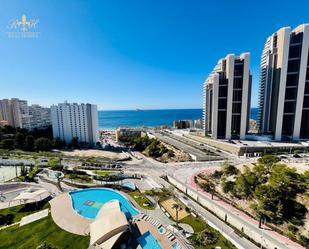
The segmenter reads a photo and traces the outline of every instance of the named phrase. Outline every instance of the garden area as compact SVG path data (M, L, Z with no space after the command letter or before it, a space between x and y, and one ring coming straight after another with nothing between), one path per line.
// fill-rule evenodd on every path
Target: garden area
M225 162L220 169L211 173L199 174L195 179L196 183L206 191L214 194L250 215L260 221L260 226L262 221L265 222L275 230L304 245L309 245L309 238L308 234L309 220L308 212L309 206L309 170L299 174L296 169L288 166L282 163L279 158L273 155L265 155L259 159L256 164L240 167L236 167Z
M36 248L45 242L51 247L44 247L47 248L78 248L83 249L88 247L89 243L89 237L76 235L67 232L59 228L53 221L50 215L45 218L20 227L16 225L0 230L0 249L21 249ZM20 221L22 217L26 216L39 211L46 209L50 207L48 201L41 201L36 204L34 203L30 203L13 207L0 210L0 226L9 225Z
M194 233L189 239L196 249L212 249L216 247L217 246L222 248L223 249L236 249L236 247L222 235L216 230L207 224L204 220L199 217L194 217L191 215L189 215L179 221L180 223L184 223L189 225L193 228L194 232Z
M173 147L162 142L155 138L150 138L146 135L138 138L133 141L132 145L134 149L135 150L140 152L149 157L151 157L158 161L165 163L171 162L184 161L189 161L191 160L189 155L188 154L176 149Z
M138 204L141 208L149 210L153 210L156 208L153 205L146 196L138 191L133 191L128 193Z
M50 215L45 218L23 226L21 227L17 226L13 226L2 230L0 230L0 249L23 249L36 248L41 245L45 242L51 246L47 248L64 248L81 249L88 248L89 244L89 237L72 234L61 229L54 223Z
M44 209L49 208L49 203L46 201L42 201L37 203L29 203L8 208L0 210L0 227L3 226L12 224L20 221L22 217L29 215L32 213L40 211Z

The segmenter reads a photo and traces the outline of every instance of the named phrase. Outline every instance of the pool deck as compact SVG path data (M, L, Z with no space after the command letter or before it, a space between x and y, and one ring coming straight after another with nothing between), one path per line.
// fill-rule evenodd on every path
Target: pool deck
M93 221L82 217L76 213L72 206L71 199L70 195L67 193L63 193L50 201L51 209L51 214L54 221L59 227L71 233L81 235L85 235L89 234L89 226Z
M148 222L143 220L144 219L139 219L135 222L141 234L143 234L149 230L159 243L162 248L172 248L172 245L176 242L182 247L180 248L185 248L181 242L179 241L177 237L176 238L173 242L168 239L166 235L161 235L158 230L159 229Z

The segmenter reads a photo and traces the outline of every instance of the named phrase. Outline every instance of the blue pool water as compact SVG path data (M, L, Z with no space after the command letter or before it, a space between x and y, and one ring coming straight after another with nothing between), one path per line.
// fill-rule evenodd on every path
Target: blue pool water
M162 249L158 242L155 238L151 233L152 232L147 231L137 239L138 243L140 244L143 249Z
M121 194L112 190L100 188L101 189L90 189L75 191L70 193L72 200L73 207L75 211L85 218L94 219L102 206L106 203L112 200L118 200L120 204L121 211L125 214L128 219L140 213L139 211L133 207L131 203Z
M165 234L166 233L166 229L164 227L160 227L158 230L161 235Z
M133 183L135 182L127 181L129 182L125 182L121 185L131 190L135 190L136 188L135 184Z
M173 249L181 249L181 248L176 241L172 246Z

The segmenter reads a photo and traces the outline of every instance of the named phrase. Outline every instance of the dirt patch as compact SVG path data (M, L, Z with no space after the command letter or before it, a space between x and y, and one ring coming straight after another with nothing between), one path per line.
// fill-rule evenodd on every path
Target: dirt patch
M161 202L161 206L169 213L174 220L176 220L176 209L174 208L173 207L174 204L179 204L173 199L171 198ZM182 208L182 209L178 211L178 220L180 220L188 216L190 214L186 212L185 209Z
M97 150L91 149L93 150L83 150L65 151L61 151L64 155L71 156L90 157L99 157L108 158L112 160L118 160L126 158L126 155L122 153L113 152L109 151Z

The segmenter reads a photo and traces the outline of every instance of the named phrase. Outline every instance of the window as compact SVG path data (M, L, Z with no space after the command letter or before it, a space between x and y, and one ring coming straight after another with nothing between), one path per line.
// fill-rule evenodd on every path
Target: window
M300 43L299 45L291 46L290 45L289 52L289 58L297 58L301 56L301 49L302 45Z
M233 87L234 88L238 89L236 88L242 88L243 84L243 79L241 78L234 78Z
M226 109L227 105L227 99L219 99L218 104L218 109Z
M288 61L288 72L297 72L299 71L300 61L298 60L290 60L292 61Z
M297 86L298 84L298 74L288 74L287 77L286 85L289 86Z
M290 88L286 89L285 95L285 99L289 100L296 99L297 95L297 88Z
M294 113L295 111L295 101L291 102L285 102L284 107L284 113Z
M219 86L219 97L226 97L227 95L227 91L228 87L226 86Z

